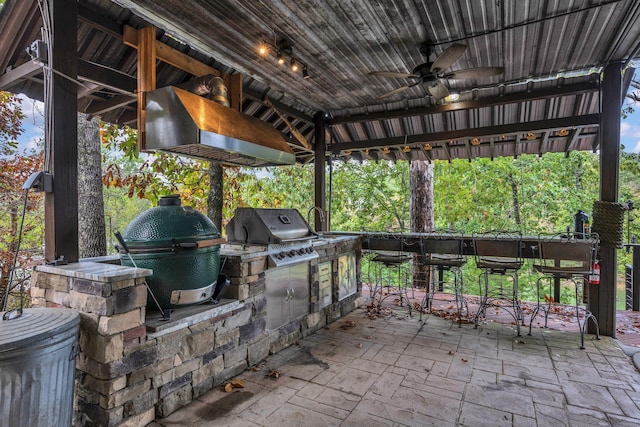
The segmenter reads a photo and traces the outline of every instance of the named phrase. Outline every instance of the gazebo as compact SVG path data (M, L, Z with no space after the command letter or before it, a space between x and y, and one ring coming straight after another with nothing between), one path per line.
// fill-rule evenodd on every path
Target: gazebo
M620 108L633 74L634 61L640 54L640 5L636 0L499 2L438 0L426 2L302 1L241 1L64 0L7 0L0 12L0 88L43 100L45 75L50 73L50 90L45 98L54 112L49 143L55 191L46 194L46 256L49 261L62 256L71 263L77 261L76 113L81 112L115 123L138 125L144 150L145 95L158 88L178 85L201 75L220 76L229 88L231 108L276 128L299 163L315 163L315 202L320 209L326 208L325 169L329 155L337 158L405 160L409 161L507 156L588 150L599 152L601 168L600 200L617 202L618 182ZM604 335L615 335L616 248L602 247L601 251L602 283L590 289L591 306Z

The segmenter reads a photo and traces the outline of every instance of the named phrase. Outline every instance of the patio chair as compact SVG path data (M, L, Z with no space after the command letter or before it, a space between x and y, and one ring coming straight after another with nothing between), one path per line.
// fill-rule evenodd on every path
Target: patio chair
M581 338L580 349L584 349L584 336L588 320L592 320L596 328L596 339L599 339L599 326L596 318L590 311L588 307L580 304L585 277L590 275L597 256L597 251L599 238L596 233L589 234L577 233L564 233L539 237L539 263L533 266L542 275L537 282L537 304L532 313L529 328L529 335L531 335L533 321L539 312L543 310L545 319L544 328L548 326L548 318L551 307L560 302L552 300L554 279L558 278L573 285L575 293L575 312Z
M454 299L449 301L455 302L458 326L461 327L464 309L467 317L469 313L467 301L463 293L463 283L462 268L466 263L466 259L463 255L464 242L461 233L433 233L420 240L421 252L424 264L430 267L432 273L431 277L437 277L428 284L421 306L431 313L433 309L433 302L436 292L444 292L446 286L453 291ZM450 273L452 281L445 280L445 273ZM422 321L422 309L419 316ZM437 271L437 276L432 274Z
M476 329L481 318L486 319L486 311L489 306L505 309L514 319L518 336L521 336L520 326L524 319L524 315L520 306L518 291L518 272L523 264L521 249L521 234L513 232L494 231L485 233L475 234L473 238L476 263L477 268L481 270L479 277L480 301L475 319ZM497 276L491 280L489 276Z

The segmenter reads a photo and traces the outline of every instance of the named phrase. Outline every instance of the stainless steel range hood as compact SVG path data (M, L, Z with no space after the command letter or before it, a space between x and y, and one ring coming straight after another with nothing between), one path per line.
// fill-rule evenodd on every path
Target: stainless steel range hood
M174 87L166 87L146 93L145 149L167 151L198 158L218 161L228 165L253 166L289 165L295 163L295 155L280 133L270 125L247 115L187 91Z

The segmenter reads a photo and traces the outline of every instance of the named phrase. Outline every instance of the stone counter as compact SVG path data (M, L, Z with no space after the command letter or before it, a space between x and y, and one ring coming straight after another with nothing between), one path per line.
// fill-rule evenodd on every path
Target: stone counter
M147 293L144 278L151 274L150 270L93 262L83 262L62 266L37 266L33 275L31 292L34 307L68 307L80 311L81 321L77 366L74 426L143 426L155 419L164 417L211 389L222 384L265 358L268 354L277 352L355 309L361 288L360 265L361 240L356 237L341 236L336 239L328 237L314 241L314 247L321 257L310 262L310 287L309 314L302 316L275 330L266 330L265 273L268 267L265 248L239 252L224 245L222 249L221 270L231 281L219 304L204 304L173 310L170 321L163 321L159 313L146 310ZM351 254L356 264L356 288L352 295L340 298L339 258L345 254ZM326 269L323 281L331 285L331 296L321 305L319 285L321 276L319 265Z

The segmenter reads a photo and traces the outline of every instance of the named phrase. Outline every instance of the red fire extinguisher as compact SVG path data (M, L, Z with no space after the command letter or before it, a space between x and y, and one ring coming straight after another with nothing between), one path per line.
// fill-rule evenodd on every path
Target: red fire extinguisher
M599 285L600 283L600 267L598 261L596 260L593 265L591 274L589 276L589 283L595 285Z

